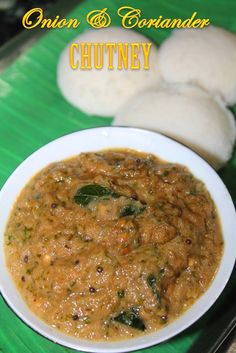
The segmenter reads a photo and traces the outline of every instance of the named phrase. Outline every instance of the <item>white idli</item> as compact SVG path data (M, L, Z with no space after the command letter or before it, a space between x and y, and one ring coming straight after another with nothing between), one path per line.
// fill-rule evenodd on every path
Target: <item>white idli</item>
M212 26L202 29L186 29L174 30L172 35L161 45L159 52L159 67L161 74L166 81L170 83L195 83L213 94L219 94L229 106L236 103L236 35L224 29Z
M217 170L224 165L231 156L235 140L236 132L234 116L224 105L220 99L217 100L201 89L193 86L184 84L182 85L175 85L165 86L156 90L148 90L136 96L119 110L115 117L113 125L133 126L155 130L173 138L183 143L198 153L204 158Z
M134 42L142 43L151 42L151 40L142 35L137 32L117 27L111 27L104 29L93 29L86 31L77 37L65 48L60 57L58 65L58 85L63 95L70 103L89 114L105 116L111 116L127 101L133 96L146 88L157 84L160 80L160 76L157 69L157 49L153 43L152 45L149 58L149 70L143 70L144 59L142 54L139 57L141 65L141 70L117 70L118 55L114 54L114 61L113 59L114 70L107 69L108 55L104 55L104 68L100 70L93 69L91 70L74 70L70 67L69 58L69 51L71 43L91 42L106 43L114 42L129 43ZM91 51L93 56L93 49Z

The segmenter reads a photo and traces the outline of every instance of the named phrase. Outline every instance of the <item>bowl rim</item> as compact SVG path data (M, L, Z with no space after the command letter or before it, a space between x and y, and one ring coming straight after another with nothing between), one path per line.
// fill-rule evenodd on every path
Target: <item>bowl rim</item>
M180 325L179 329L175 329L175 333L166 334L163 339L155 341L155 339L151 337L151 342L148 344L148 337L154 336L156 333L140 336L145 338L138 344L133 344L132 347L124 347L127 342L136 341L138 337L120 341L113 341L112 343L104 341L91 341L80 339L76 339L78 343L72 343L60 338L55 339L55 337L51 334L42 330L35 325L18 310L9 298L8 293L6 292L1 280L0 281L0 291L5 302L18 317L28 326L36 332L50 340L63 346L89 352L121 352L126 352L149 347L165 341L177 335L191 325L207 312L222 292L229 279L233 269L235 261L236 254L235 252L234 261L232 260L223 283L214 296L212 296L208 306L192 319L185 323ZM91 132L96 134L97 131L104 131L109 133L109 131L128 131L133 134L137 134L138 133L161 137L169 143L179 146L186 152L200 160L202 165L214 174L219 183L225 189L228 199L228 203L231 207L231 211L234 210L234 220L233 222L236 227L235 209L230 195L220 177L212 167L196 153L183 144L160 133L155 132L146 129L120 126L100 126L102 127L88 128L64 135L56 139L54 139L33 152L21 162L6 180L0 192L0 205L4 194L7 190L8 186L12 181L19 170L25 167L25 163L39 154L53 144L60 142L73 136L90 133ZM197 299L193 306L208 292L215 280L215 277L211 284L201 297ZM71 336L59 333L70 340ZM4 250L0 248L0 258L4 251ZM26 179L30 180L35 174L34 173ZM182 318L187 313L185 312L179 317ZM223 257L222 258L218 271L222 265ZM63 159L65 158L55 159L55 162ZM9 272L8 274L9 280L12 281ZM52 162L43 164L45 167ZM37 317L37 321L42 322L42 320ZM125 146L120 146L120 148L128 148ZM165 327L168 327L173 324L171 323ZM158 332L162 332L165 328L158 331ZM84 151L79 151L78 154L82 153ZM140 150L137 146L135 150ZM0 234L2 239L4 234ZM177 322L180 320L178 319L173 322ZM191 170L191 169L187 164L186 166ZM109 150L109 147L104 148ZM145 147L142 151L145 152ZM39 171L43 168L39 168ZM122 347L119 346L121 343Z

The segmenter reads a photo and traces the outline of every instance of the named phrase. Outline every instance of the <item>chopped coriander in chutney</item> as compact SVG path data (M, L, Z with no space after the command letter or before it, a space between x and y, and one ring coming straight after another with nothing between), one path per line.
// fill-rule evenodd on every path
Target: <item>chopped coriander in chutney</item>
M69 335L84 339L109 341L126 339L156 331L175 319L194 303L209 286L217 270L223 252L223 240L218 216L213 202L203 183L195 178L185 166L164 162L153 155L127 150L109 150L90 153L83 153L75 157L49 165L32 178L20 194L12 210L5 232L5 250L8 268L22 297L34 314L53 327L58 329Z

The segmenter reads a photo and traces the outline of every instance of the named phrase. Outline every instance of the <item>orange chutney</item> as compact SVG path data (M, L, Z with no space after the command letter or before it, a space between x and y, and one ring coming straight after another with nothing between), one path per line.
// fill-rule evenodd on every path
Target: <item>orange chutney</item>
M161 161L155 156L130 150L108 150L94 153L83 153L73 158L51 164L34 176L21 192L12 210L5 232L5 250L8 268L23 298L31 310L39 317L53 327L75 337L96 340L114 340L125 339L155 331L172 321L192 305L209 286L218 268L223 250L223 239L219 220L215 206L203 183L195 178L186 167Z

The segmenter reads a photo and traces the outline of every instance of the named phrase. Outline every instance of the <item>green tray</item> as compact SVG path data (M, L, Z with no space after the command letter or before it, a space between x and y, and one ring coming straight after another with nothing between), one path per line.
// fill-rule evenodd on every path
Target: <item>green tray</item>
M73 107L64 100L59 91L56 84L56 70L59 54L66 44L79 33L89 27L85 20L87 13L94 9L107 7L112 15L112 25L120 25L120 19L115 13L120 6L128 5L142 9L143 16L148 18L161 16L165 17L182 18L187 17L195 11L202 17L210 18L211 23L224 27L236 32L236 0L175 0L142 0L136 1L124 0L89 0L83 2L74 9L67 17L77 17L81 19L81 25L76 30L62 29L49 31L26 50L8 67L0 73L0 186L2 186L6 179L25 158L42 145L62 135L85 128L112 124L112 118L105 118L87 115ZM219 317L227 318L234 295L236 284L236 272L235 270L229 284L212 309L201 319L195 324L176 337L165 343L146 349L146 353L156 352L163 353L194 352L204 353L208 351L208 346L215 340L214 333L207 328L212 326L220 330L223 323L218 321ZM71 350L55 344L37 334L18 319L0 296L0 352L9 353L52 353L73 352ZM235 203L236 201L236 154L234 150L234 156L224 169L220 170L220 175L226 184ZM141 31L154 40L158 45L170 34L170 30L156 29L148 29Z

